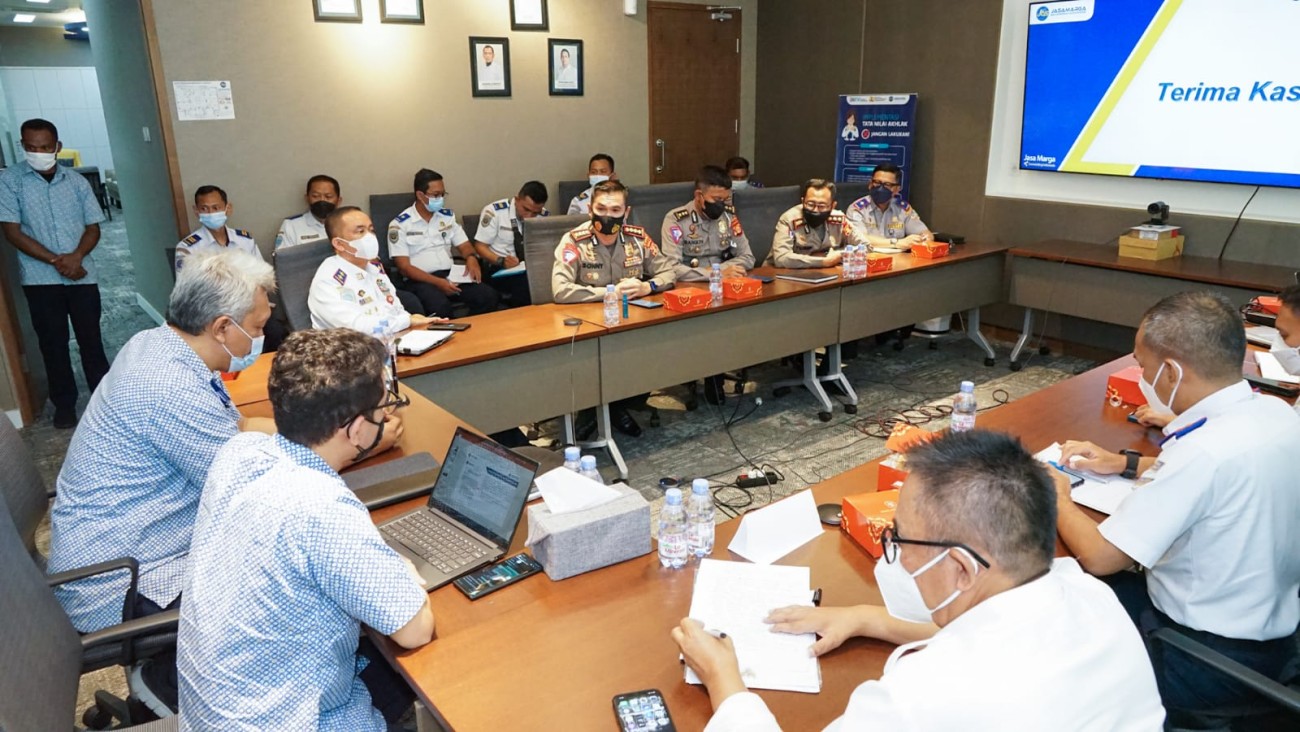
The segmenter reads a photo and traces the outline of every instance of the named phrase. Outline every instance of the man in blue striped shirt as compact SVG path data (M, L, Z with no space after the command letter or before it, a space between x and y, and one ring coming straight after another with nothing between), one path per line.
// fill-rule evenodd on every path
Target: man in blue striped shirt
M51 401L55 404L54 427L64 429L75 427L78 392L69 351L69 319L78 342L84 376L92 394L109 368L100 333L101 304L92 252L100 240L99 222L105 218L86 178L57 164L57 155L62 147L55 125L37 117L21 124L21 141L27 160L0 172L0 230L19 253L20 278L46 370Z

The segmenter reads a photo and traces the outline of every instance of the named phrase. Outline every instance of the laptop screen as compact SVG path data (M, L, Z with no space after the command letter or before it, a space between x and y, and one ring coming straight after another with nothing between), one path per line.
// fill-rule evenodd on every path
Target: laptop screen
M458 427L430 497L429 506L443 512L505 548L511 542L538 466L536 462L523 457L485 437L482 437Z

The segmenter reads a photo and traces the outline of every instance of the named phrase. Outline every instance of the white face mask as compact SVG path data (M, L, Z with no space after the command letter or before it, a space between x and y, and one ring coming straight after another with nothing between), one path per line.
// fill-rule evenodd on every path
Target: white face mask
M351 246L355 250L356 256L366 261L370 261L376 259L379 255L379 245L376 234L368 232L359 239L351 241L340 239Z
M1296 375L1300 375L1300 347L1288 347L1279 333L1275 338L1271 346L1270 351L1280 364L1289 374Z
M594 186L611 178L607 175L589 175L589 178L588 178L590 186Z
M1166 363L1162 363L1151 383L1147 382L1144 377L1139 376L1139 387L1142 394L1147 401L1149 407L1158 414L1169 415L1174 415L1172 406L1179 388L1183 379L1183 371L1180 365L1174 361L1170 361L1178 373L1177 380L1167 402L1161 401L1157 394L1153 383L1159 379Z
M949 556L949 550L945 550L913 573L908 573L901 561L903 547L898 546L898 555L893 562L886 562L883 558L877 561L874 571L875 577L887 610L890 615L901 620L918 623L932 623L932 614L946 607L961 594L962 590L955 590L945 599L932 609L927 607L915 579ZM958 551L967 552L959 547L954 547Z
M743 190L748 188L749 184L748 180L732 180L732 190Z
M28 163L33 169L40 172L44 172L53 168L57 162L57 153L49 153L25 152L25 156Z

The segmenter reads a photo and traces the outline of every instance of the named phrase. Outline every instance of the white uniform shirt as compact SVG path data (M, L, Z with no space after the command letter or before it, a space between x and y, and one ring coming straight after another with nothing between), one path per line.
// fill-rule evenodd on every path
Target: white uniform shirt
M328 238L324 223L316 218L309 211L293 217L284 219L277 235L274 245L275 249L297 245L309 242Z
M223 250L229 247L253 254L261 258L261 254L257 247L253 237L247 230L226 227L228 245L223 245L218 242L210 230L202 226L177 244L175 255L175 267L178 272L183 267L183 259L190 254L211 249Z
M308 302L314 329L338 327L348 328L378 337L395 334L410 327L410 316L404 309L391 282L380 266L371 261L363 271L340 256L336 255L324 260L317 270L310 287Z
M389 224L388 235L389 257L409 257L412 265L427 273L450 271L453 264L452 253L454 248L468 242L468 237L450 209L440 209L426 223L413 205L402 212Z
M488 245L493 252L501 257L516 256L514 241L514 231L522 228L516 212L515 197L495 201L483 208L475 240ZM549 212L544 207L539 216L548 216Z
M1138 479L1139 486L1099 528L1104 538L1146 568L1147 589L1156 608L1186 627L1236 639L1269 640L1292 634L1300 621L1300 531L1300 483L1297 479L1295 461L1300 452L1300 417L1278 398L1253 393L1244 380L1202 399L1163 428L1167 437L1156 463Z
M591 200L595 186L594 184L572 199L567 212L568 215L585 215L590 213Z
M1111 589L1082 570L1074 559L1056 559L1048 576L988 598L945 626L928 642L902 645L890 656L881 679L863 683L851 695L845 714L825 728L829 731L886 730L890 732L1017 732L1066 731L1153 732L1161 731L1164 716L1150 662L1138 632ZM744 692L725 699L704 732L772 732L781 729L758 695ZM786 720L795 729L798 720Z

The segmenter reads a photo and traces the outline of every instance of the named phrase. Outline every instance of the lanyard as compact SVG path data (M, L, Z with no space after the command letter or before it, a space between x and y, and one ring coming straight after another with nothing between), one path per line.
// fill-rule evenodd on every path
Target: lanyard
M1170 441L1180 439L1203 426L1207 422L1207 418L1203 417L1195 422L1165 437L1159 444L1160 448Z

